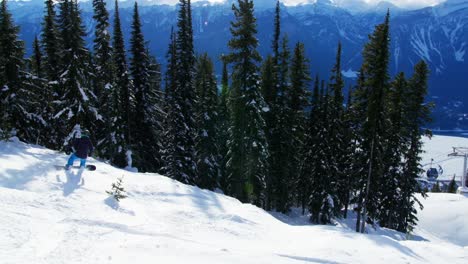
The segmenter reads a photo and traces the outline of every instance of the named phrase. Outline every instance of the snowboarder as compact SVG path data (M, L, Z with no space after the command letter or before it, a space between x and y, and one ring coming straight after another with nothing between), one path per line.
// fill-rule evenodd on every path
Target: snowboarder
M86 161L87 157L91 154L94 149L93 145L90 139L89 138L89 134L90 134L88 130L84 129L81 133L81 137L79 138L75 138L73 142L73 146L72 148L73 152L70 157L65 167L66 170L69 170L73 165L73 163L77 158L80 159L80 169L84 169L86 165Z

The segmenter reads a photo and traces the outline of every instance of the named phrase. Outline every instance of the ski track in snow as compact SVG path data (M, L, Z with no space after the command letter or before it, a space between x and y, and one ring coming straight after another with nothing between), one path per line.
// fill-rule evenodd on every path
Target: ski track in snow
M41 147L12 142L0 142L0 235L0 262L5 264L32 263L174 263L391 263L468 263L468 199L459 195L437 194L424 201L426 209L419 214L420 224L412 238L407 241L404 234L385 229L371 230L369 235L355 234L353 219L341 220L334 225L316 226L308 224L307 216L302 216L299 210L293 210L289 216L276 213L268 213L250 204L243 204L233 198L180 183L156 174L127 172L90 158L89 163L98 165L95 172L73 170L69 171L57 170L53 166L65 164L67 156ZM427 141L424 161L435 155L445 156L451 144L468 145L468 139L444 137L434 137L433 141ZM120 201L120 206L116 208L105 192L122 175L129 198ZM450 161L450 166L456 171L462 159Z

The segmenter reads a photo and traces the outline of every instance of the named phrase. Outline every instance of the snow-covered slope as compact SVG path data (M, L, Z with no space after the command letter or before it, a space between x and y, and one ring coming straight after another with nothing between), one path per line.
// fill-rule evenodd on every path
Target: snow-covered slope
M73 170L69 172L54 169L54 165L64 165L67 156L47 149L18 142L0 142L0 262L13 264L30 263L234 263L451 263L468 263L468 213L468 199L455 195L431 195L424 203L426 208L420 215L421 223L412 240L405 240L403 235L387 230L372 231L369 235L356 234L344 220L335 226L314 226L306 224L303 219L275 214L276 218L261 209L226 196L179 183L157 174L142 174L123 171L92 159L89 162L98 165L95 172ZM105 193L116 179L124 175L124 186L128 192L129 198L123 200L117 209ZM441 137L435 137L429 144L442 145L438 141Z

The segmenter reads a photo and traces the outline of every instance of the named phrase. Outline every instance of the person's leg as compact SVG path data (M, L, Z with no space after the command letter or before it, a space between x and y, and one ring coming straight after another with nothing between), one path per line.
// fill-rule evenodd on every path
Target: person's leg
M80 163L80 167L85 167L86 165L86 159L81 159Z
M64 167L68 169L72 166L73 166L73 162L74 162L76 158L75 153L73 153L68 160L67 165Z

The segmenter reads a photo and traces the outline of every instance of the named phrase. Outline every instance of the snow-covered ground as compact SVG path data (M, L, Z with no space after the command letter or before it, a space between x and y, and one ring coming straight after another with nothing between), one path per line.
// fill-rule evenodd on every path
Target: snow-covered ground
M424 201L425 210L420 213L420 224L411 239L407 240L403 234L387 230L378 230L366 235L356 233L352 230L353 222L342 221L333 226L311 226L296 210L289 216L268 213L249 204L243 204L230 197L182 184L157 174L145 174L123 171L92 159L90 163L97 165L97 172L73 170L69 172L54 169L54 165L64 165L67 156L44 148L16 142L0 142L0 263L22 264L29 263L190 263L348 263L468 263L468 199L458 195L434 194ZM124 176L124 186L128 192L129 197L121 202L119 208L115 208L105 192L120 176ZM449 152L451 144L468 145L467 139L435 137L425 147L430 151Z

